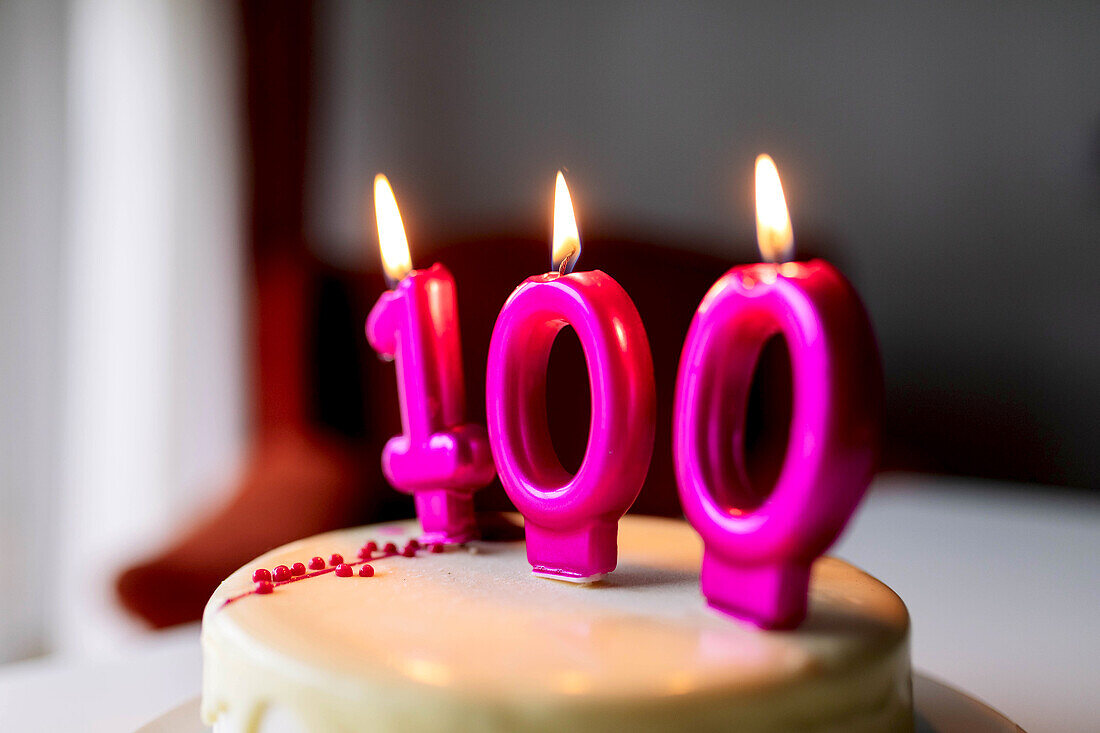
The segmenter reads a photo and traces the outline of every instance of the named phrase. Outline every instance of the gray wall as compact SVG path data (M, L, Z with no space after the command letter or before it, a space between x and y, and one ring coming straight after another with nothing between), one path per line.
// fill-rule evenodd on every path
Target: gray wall
M908 7L884 3L362 3L348 1L321 5L317 30L317 97L311 170L313 231L335 260L363 262L363 196L374 170L387 170L397 189L412 241L519 220L545 228L554 169L568 167L582 229L608 222L672 237L688 248L699 240L737 262L753 259L751 165L757 152L769 151L781 169L796 229L847 272L865 298L881 340L888 380L888 421L894 440L924 465L942 470L1100 487L1100 379L1100 265L1100 3L927 3Z

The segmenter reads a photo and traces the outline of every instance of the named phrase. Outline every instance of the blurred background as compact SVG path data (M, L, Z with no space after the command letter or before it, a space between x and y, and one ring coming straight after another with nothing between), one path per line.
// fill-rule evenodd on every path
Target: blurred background
M1083 2L918 4L701 2L233 3L124 0L0 1L0 572L0 662L42 654L107 655L154 627L193 619L217 578L272 545L316 530L412 511L380 481L377 450L397 426L392 369L377 363L362 337L362 320L383 287L368 193L375 172L387 172L401 204L415 265L446 261L458 279L471 417L483 419L483 367L492 320L512 286L547 266L554 172L567 169L584 243L581 268L602 267L621 280L638 303L654 342L664 423L682 334L708 285L731 265L755 260L752 163L760 151L774 156L783 179L801 257L823 256L841 267L864 298L880 342L887 380L883 468L994 479L989 493L1100 489L1100 4ZM676 513L665 424L640 510ZM552 416L565 460L583 452L586 398ZM585 367L574 344L554 352L565 373ZM490 489L485 503L502 506L500 489Z

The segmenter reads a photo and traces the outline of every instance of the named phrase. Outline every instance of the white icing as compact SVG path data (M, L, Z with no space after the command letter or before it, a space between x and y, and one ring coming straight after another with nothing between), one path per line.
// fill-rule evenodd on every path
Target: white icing
M257 733L308 733L309 730L292 710L282 705L274 704L266 707L262 712L258 721L254 727ZM234 733L243 727L227 715L223 715L212 725L212 733Z
M824 559L815 564L809 618L796 632L761 632L707 609L698 592L699 540L683 522L631 517L621 523L619 568L601 583L577 586L533 577L522 543L477 543L478 553L459 551L378 560L373 578L322 576L280 586L270 595L250 595L224 607L224 600L252 588L251 571L339 552L350 561L368 539L401 545L418 530L415 523L361 528L316 536L272 551L228 578L210 599L204 618L204 719L228 733L255 731L269 705L284 707L309 730L651 730L674 729L860 731L912 730L907 614L901 600L882 584L836 559Z

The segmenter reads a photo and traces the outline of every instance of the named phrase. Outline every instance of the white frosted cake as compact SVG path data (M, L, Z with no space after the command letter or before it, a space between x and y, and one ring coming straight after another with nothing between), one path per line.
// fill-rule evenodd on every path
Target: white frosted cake
M686 522L630 516L620 522L618 568L602 582L585 586L538 578L531 573L522 540L478 541L465 546L416 546L417 522L369 526L318 535L271 551L230 576L215 592L205 609L202 634L204 656L203 719L220 733L292 728L304 731L846 731L911 731L913 726L907 610L897 595L879 581L835 558L821 558L813 568L808 619L795 631L764 632L708 609L698 590L701 542ZM379 546L365 563L370 540ZM279 568L270 582L263 575Z

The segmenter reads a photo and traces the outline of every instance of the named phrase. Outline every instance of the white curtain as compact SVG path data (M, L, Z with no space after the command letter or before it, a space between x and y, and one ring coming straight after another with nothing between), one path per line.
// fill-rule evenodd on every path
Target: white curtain
M63 187L62 119L64 103L62 36L66 13L61 5L28 2L0 2L0 573L5 587L0 596L0 662L42 652L46 638L44 579L50 576L53 559L48 528L52 520L58 475L56 445L60 374L60 275Z
M119 567L157 549L232 472L242 442L243 384L239 89L234 8L222 3L163 0L73 0L55 8L27 2L1 4L0 48L11 38L24 55L17 68L18 94L3 96L4 107L26 108L19 120L5 114L1 130L18 132L17 159L42 177L12 181L5 170L1 194L21 228L3 227L4 366L0 434L5 447L2 496L15 511L0 513L3 562L15 569L16 593L0 597L0 660L46 648L71 653L102 653L117 649L140 630L118 610L111 583Z

